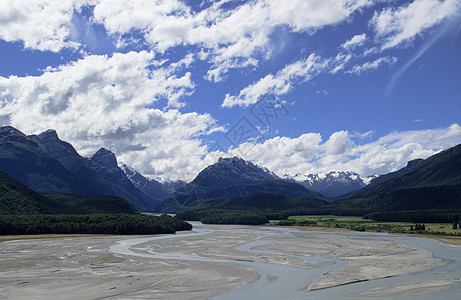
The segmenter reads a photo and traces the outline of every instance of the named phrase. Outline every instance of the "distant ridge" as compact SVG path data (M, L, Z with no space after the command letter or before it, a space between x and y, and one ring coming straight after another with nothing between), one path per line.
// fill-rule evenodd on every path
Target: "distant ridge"
M373 179L378 176L370 176L366 178L362 178L358 173L351 172L332 171L326 174L312 174L304 175L298 174L294 176L285 175L283 178L287 180L299 183L310 190L318 192L328 197L337 197L359 190L368 184Z
M246 196L256 193L275 194L285 196L291 198L301 196L305 196L324 197L320 194L309 190L297 183L284 180L268 170L238 157L220 158L217 163L207 167L198 174L194 180L182 188L176 191L173 196L167 199L156 208L160 212L178 212L184 209L193 202L200 199L226 197Z
M148 178L144 176L140 173L133 169L122 163L123 164L119 164L121 169L125 172L126 175L135 186L145 194L154 202L159 203L167 198L177 189L184 186L186 183L179 181L175 182L161 183L153 179Z

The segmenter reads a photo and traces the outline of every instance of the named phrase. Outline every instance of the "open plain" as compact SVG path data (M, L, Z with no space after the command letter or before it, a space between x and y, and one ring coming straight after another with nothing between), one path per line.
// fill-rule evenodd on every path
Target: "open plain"
M371 298L432 299L436 298L454 299L461 294L461 247L441 243L431 239L374 233L344 232L320 232L278 227L230 226L202 225L195 223L193 232L181 232L174 235L142 236L92 236L13 240L0 242L0 299L227 299L302 299Z

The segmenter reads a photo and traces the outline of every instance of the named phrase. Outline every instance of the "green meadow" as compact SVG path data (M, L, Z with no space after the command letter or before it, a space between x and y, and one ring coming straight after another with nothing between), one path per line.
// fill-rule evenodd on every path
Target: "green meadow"
M342 228L350 230L363 231L397 233L406 233L444 235L457 236L461 236L461 230L458 223L455 230L452 223L427 223L423 224L419 223L403 222L383 222L366 219L356 216L314 215L309 215L305 216L291 216L286 220L271 220L270 225L293 226L328 227L329 228Z

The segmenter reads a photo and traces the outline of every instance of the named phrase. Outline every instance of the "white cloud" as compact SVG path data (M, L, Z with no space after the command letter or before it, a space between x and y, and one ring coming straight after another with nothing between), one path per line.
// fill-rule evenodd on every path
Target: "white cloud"
M289 93L295 84L308 81L319 74L327 72L335 74L344 69L346 65L352 58L352 54L339 53L335 58L323 58L313 53L308 57L295 62L286 66L275 74L269 74L254 83L247 86L240 91L238 95L234 95L226 94L225 98L221 106L229 108L236 106L246 107L259 101L264 96L270 94L280 96ZM361 65L356 65L346 73L354 73L359 75L363 72L371 71L376 69L385 64L392 66L398 59L394 57L389 56L382 57L370 62L366 62Z
M148 0L126 1L100 0L70 0L54 1L32 0L2 1L0 7L0 38L9 41L23 41L26 48L58 52L64 48L92 48L79 39L85 35L79 31L84 31L96 24L101 24L119 48L129 45L135 40L139 43L146 42L155 52L164 52L175 46L194 46L203 53L209 53L205 56L201 55L194 57L206 59L211 65L205 79L216 82L223 81L229 69L252 67L257 66L261 58L265 59L271 56L271 34L279 28L283 27L293 32L312 33L326 26L335 25L350 19L356 11L374 3L367 0L294 0L289 2L281 0L257 0L243 3L231 9L224 7L229 1L225 0L214 2L204 9L197 11L188 6L186 2L178 0L164 0L154 1ZM80 13L83 6L93 8L93 14L83 27L76 24L75 13ZM144 40L138 41L141 36Z
M385 174L399 169L405 166L408 161L419 158L426 158L440 151L461 143L461 126L454 124L447 128L416 131L394 132L382 137L375 141L366 142L370 137L370 133L360 134L354 134L347 131L339 131L332 134L327 140L323 141L320 133L306 133L296 138L280 137L269 139L261 143L245 143L236 148L229 149L227 155L236 155L268 168L280 176L287 174L293 175L297 174L326 173L333 171L353 171L365 176L376 174Z
M332 74L335 74L344 69L347 63L352 59L352 55L350 54L345 54L341 52L337 54L337 55L332 61L331 67L329 72Z
M342 46L341 44L341 48L346 49L350 49L354 48L363 44L367 38L365 33L358 35L356 35L352 38L351 39L346 41Z
M194 86L188 73L181 77L173 74L180 66L187 64L187 60L160 67L151 52L132 52L125 54L115 54L111 57L103 56L88 56L76 62L45 71L41 76L37 76L0 78L0 120L6 125L11 125L27 133L37 133L50 128L56 129L63 140L69 141L84 155L93 154L98 148L103 146L114 151L120 159L148 175L161 176L176 179L203 166L201 156L206 154L206 149L202 144L201 137L215 130L221 130L215 124L215 120L208 114L182 113L175 109L162 110L155 108L159 99L166 98L172 105L178 103L183 95L191 92Z
M304 172L309 162L314 161L322 150L321 144L322 140L321 135L317 133L306 133L297 138L277 137L267 140L262 143L253 143L249 142L241 144L238 148L232 148L227 152L232 156L236 155L265 167L279 175Z
M440 30L424 43L419 50L398 69L393 75L386 89L386 93L389 94L391 93L394 87L407 70L423 55L424 55L429 48L441 38L452 32L458 30L454 27L456 26L456 22L448 22L443 26L442 26Z
M359 75L363 72L372 71L380 67L381 65L386 64L390 66L391 66L397 62L397 57L388 56L386 57L382 57L375 60L374 61L366 62L361 65L356 65L352 67L352 69L348 71L350 73L354 73L358 75Z
M316 29L324 26L331 25L341 22L350 18L355 11L361 8L372 4L372 1L362 0L354 0L350 1L344 0L309 0L311 1L301 0L286 1L280 0L269 0L265 2L269 5L271 19L277 24L286 24L296 31L302 31Z
M399 7L395 9L386 8L380 13L375 12L374 16L370 23L374 28L377 38L383 41L382 49L390 48L412 41L417 35L449 18L455 17L459 17L461 10L461 2L458 0L447 0L443 1L435 0L417 0L407 5Z
M292 89L292 84L298 81L306 82L323 70L328 66L328 61L325 61L315 54L312 54L305 59L297 61L284 67L274 75L270 74L241 90L238 96L232 96L227 94L222 104L223 107L232 107L236 105L241 106L248 106L259 101L261 97L268 94L281 95L288 93Z
M71 39L73 27L72 22L74 11L79 11L83 5L91 4L94 1L50 0L52 1L38 0L4 0L0 2L0 38L6 41L23 41L25 48L37 49L43 51L47 50L57 52L64 48L78 48L79 43Z
M172 47L180 45L194 45L211 50L206 57L212 65L206 79L220 82L229 68L239 68L257 65L262 52L266 53L266 57L271 55L267 51L270 40L269 35L279 26L287 26L291 31L300 32L312 32L327 25L334 25L350 18L355 11L372 3L365 0L297 0L293 1L273 0L265 0L253 1L242 4L231 10L224 9L221 5L229 1L219 1L214 3L209 7L198 12L194 12L180 0L160 1L155 2L144 0L134 2L102 0L95 6L94 15L94 20L104 25L109 32L120 36L130 33L135 30L142 32L147 42L157 50L162 52Z

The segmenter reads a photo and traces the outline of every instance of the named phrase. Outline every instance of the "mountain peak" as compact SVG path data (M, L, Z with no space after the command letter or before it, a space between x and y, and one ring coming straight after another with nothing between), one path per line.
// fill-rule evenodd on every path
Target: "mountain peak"
M57 134L56 130L52 129L48 129L43 132L39 134L42 135L47 135L58 136L58 132Z
M11 133L9 132L23 133L21 132L17 129L11 126L4 126L0 127L0 133Z
M104 148L100 148L93 156L90 160L101 165L109 169L116 168L118 167L118 165L116 157L114 153Z
M247 162L238 156L234 156L234 157L227 158L221 157L219 158L217 163L219 164L226 163L247 163Z
M57 133L56 130L53 129L49 129L39 134L34 136L34 135L31 137L35 137L39 140L46 143L51 143L62 142L59 138Z
M58 136L56 130L53 129L49 129L39 134L40 136L58 138Z
M49 155L56 159L62 164L66 167L70 167L70 165L80 158L80 156L71 144L67 142L61 140L58 136L57 132L53 129L49 129L37 135L30 135L29 137L39 145L40 149L47 153Z
M204 185L211 189L218 187L222 188L223 187L234 186L248 184L257 184L263 181L276 180L280 179L278 176L266 169L252 163L253 162L246 161L239 157L236 156L231 158L220 158L217 163L209 166L200 172L192 183L202 186Z
M2 126L4 127L0 127L0 139L9 138L16 136L17 137L26 137L26 135L17 129L11 126Z

